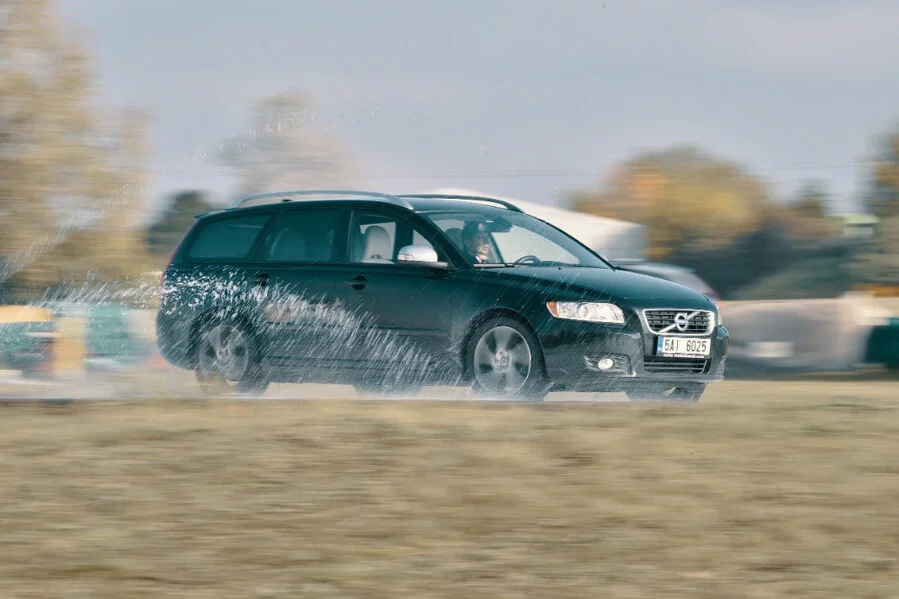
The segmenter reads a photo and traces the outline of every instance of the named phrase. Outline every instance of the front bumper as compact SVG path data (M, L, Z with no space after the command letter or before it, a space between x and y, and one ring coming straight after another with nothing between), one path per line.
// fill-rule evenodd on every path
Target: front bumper
M717 326L710 335L711 347L709 357L702 359L672 358L656 356L656 335L633 326L625 327L568 321L550 322L540 335L547 374L558 390L585 391L612 391L650 383L711 383L723 380L730 334L724 326ZM611 358L615 364L611 370L601 371L596 364L601 358Z

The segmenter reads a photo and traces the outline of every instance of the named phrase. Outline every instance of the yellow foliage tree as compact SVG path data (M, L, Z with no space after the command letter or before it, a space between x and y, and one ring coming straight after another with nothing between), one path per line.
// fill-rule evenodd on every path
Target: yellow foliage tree
M231 138L225 145L220 156L224 165L233 169L238 181L239 195L308 188L338 189L351 187L356 174L345 147L319 123L313 115L315 106L302 94L292 89L259 99L253 106L248 133Z
M899 216L899 128L886 137L882 145L882 150L873 170L873 186L867 204L871 213L882 218L888 218L894 216Z
M660 151L641 154L617 166L607 185L596 191L580 192L572 198L576 210L644 224L649 228L649 256L654 259L664 259L676 250L685 248L710 249L727 245L740 235L756 230L764 218L769 195L767 184L736 164L710 156L690 147L677 147Z
M65 24L56 17L54 3L49 0L4 2L0 39L0 257L0 284L13 278L27 287L43 287L93 269L115 276L137 269L145 250L136 227L130 224L140 209L143 196L145 152L143 122L133 114L127 114L122 124L101 123L91 105L92 89L88 55Z

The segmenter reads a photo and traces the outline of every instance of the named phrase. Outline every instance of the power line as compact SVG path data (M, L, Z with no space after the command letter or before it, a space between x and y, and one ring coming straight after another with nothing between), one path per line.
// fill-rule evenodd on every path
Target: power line
M534 169L510 170L498 169L485 170L403 173L374 173L363 175L364 179L417 179L478 178L482 179L497 178L554 178L599 177L603 174L601 169L550 169L544 170ZM832 164L815 164L762 167L739 166L740 171L755 174L779 172L819 171L842 170L860 168L868 168L881 164L876 161L859 161L854 163ZM177 173L183 175L202 174L199 169L169 169L165 168L161 171ZM692 178L687 175L683 175L678 178ZM218 166L215 170L225 170Z
M594 177L602 174L600 170L504 170L499 169L495 170L473 171L448 171L440 173L435 172L431 173L401 174L386 173L372 175L368 178L446 178L453 177L462 178L553 177L557 178L590 176ZM841 170L875 166L877 162L858 162L849 164L827 165L788 166L780 167L741 167L740 171L750 173L781 172L815 171L828 170ZM690 178L686 174L683 178Z

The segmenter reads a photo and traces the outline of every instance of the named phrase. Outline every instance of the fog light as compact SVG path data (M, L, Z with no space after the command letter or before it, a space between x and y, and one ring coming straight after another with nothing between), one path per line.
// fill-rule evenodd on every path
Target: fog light
M597 362L597 366L600 370L605 371L609 370L609 369L613 368L614 364L614 360L610 358L602 358Z

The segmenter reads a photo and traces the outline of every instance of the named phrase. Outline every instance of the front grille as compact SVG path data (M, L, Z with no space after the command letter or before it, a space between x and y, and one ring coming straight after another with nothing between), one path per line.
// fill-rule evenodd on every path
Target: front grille
M646 309L644 315L648 326L651 332L657 334L680 335L705 335L711 333L713 321L713 312L705 310L679 310L657 309ZM678 314L683 314L689 319L686 328L682 330L678 328L676 323Z
M675 374L686 375L705 374L709 366L709 359L672 358L648 357L647 355L644 359L643 371L647 373L662 374Z

